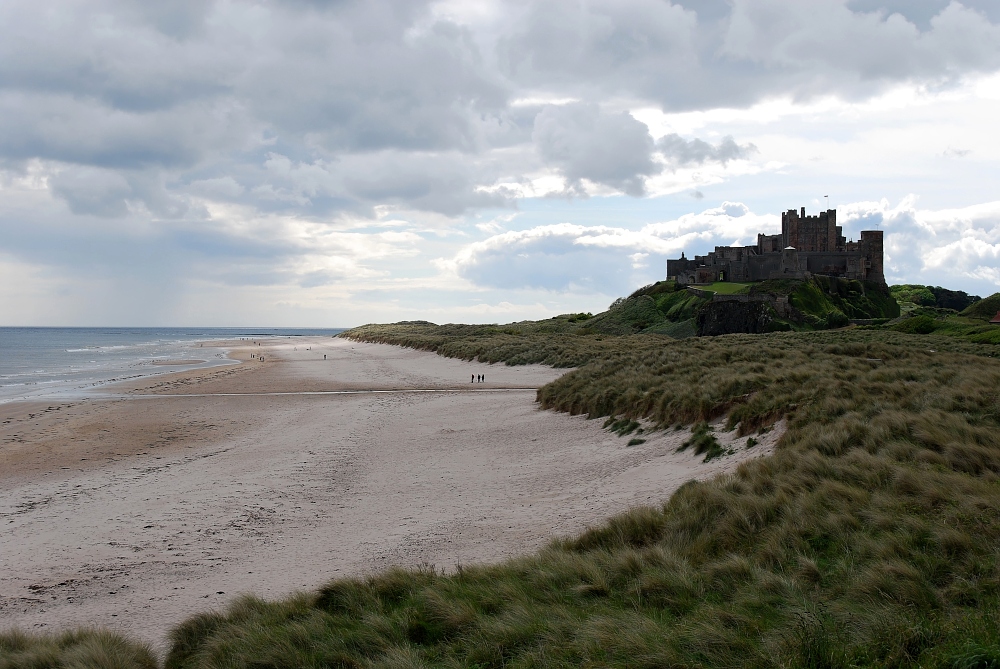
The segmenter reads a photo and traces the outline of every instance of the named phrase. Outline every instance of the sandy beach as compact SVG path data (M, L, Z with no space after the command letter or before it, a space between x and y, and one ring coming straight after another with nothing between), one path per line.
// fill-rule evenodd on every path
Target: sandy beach
M80 625L100 625L130 633L162 648L169 627L195 612L220 607L238 594L250 592L271 598L318 586L334 577L369 573L394 565L432 564L447 569L474 562L496 561L541 547L555 536L576 533L634 505L659 503L686 480L707 478L770 452L782 429L771 430L753 450L737 439L734 454L707 464L692 454L674 452L688 432L653 432L638 446L601 429L601 422L538 409L534 390L566 372L539 366L512 367L471 363L402 348L318 337L268 340L260 347L246 342L219 342L242 364L167 375L104 389L103 395L69 402L0 404L0 627L53 630ZM469 383L479 373L486 382Z

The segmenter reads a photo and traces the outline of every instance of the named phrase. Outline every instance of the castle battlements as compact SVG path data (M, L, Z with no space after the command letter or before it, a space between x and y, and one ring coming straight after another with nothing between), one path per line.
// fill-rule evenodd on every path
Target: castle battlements
M859 242L847 241L836 221L836 210L831 209L814 216L807 216L803 206L800 211L792 209L782 213L782 232L775 235L758 234L756 245L737 247L716 247L713 252L689 259L682 253L679 259L667 261L667 278L683 283L711 283L717 281L745 282L781 278L805 278L813 274L833 276L885 284L883 269L883 232L876 230L862 231Z

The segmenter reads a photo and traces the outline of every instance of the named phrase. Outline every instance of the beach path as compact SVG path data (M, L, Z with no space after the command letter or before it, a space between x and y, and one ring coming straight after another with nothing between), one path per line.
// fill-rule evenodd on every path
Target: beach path
M0 627L52 630L95 624L134 634L163 650L168 629L193 613L220 607L242 592L271 598L318 586L335 577L370 573L392 566L432 564L445 569L474 562L496 561L541 547L555 536L576 533L634 505L659 503L684 482L729 470L745 459L768 454L781 430L766 434L752 450L734 441L734 455L706 464L691 454L674 452L687 432L653 432L638 446L601 429L601 422L538 409L534 389L566 372L540 366L512 367L465 362L405 348L318 337L223 343L241 365L173 374L110 389L106 396L61 403L9 403L0 407ZM485 383L469 383L473 374L485 374Z

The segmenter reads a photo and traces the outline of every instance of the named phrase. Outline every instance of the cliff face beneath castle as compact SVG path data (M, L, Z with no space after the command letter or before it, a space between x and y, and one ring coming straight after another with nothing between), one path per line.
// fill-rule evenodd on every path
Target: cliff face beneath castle
M846 326L851 320L891 319L899 315L899 307L886 288L880 285L829 277L817 276L807 280L785 280L761 282L751 287L746 295L715 295L696 315L697 335L707 336L741 333L758 333L790 329L826 329Z
M698 336L712 336L741 333L757 334L771 331L775 313L773 308L766 302L749 302L723 301L706 304L696 315L696 327Z

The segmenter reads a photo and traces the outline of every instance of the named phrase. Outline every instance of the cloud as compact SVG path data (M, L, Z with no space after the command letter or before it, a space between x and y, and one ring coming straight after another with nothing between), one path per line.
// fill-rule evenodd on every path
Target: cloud
M647 179L661 173L667 163L675 168L697 166L710 162L726 165L729 161L747 158L757 150L753 144L738 145L730 135L714 145L697 138L686 140L675 134L669 134L654 142L646 125L625 112L608 112L589 102L546 106L535 118L532 138L544 164L557 170L565 180L565 192L584 195L588 192L587 183L638 197L647 193Z
M606 294L630 283L631 263L618 247L608 247L603 244L608 238L629 235L628 231L604 227L588 227L570 224L558 224L534 228L528 231L504 233L472 245L461 252L452 264L460 277L480 286L504 289L535 289L551 291L585 291ZM634 250L642 242L621 238L623 245ZM599 242L590 244L598 238L604 238Z
M737 144L731 136L724 137L718 145L713 145L700 139L685 140L673 132L657 140L656 145L662 151L669 162L677 166L700 165L710 161L718 162L724 165L732 160L745 159L757 151L757 147L750 143L742 145Z
M664 167L694 167L749 158L756 146L727 137L715 142L670 131L654 145L648 129L625 109L652 105L667 110L746 105L778 96L868 95L900 82L941 82L1000 67L1000 29L979 11L957 3L925 3L912 12L898 3L822 1L808 5L790 0L720 3L675 3L653 0L535 3L488 1L475 12L428 2L178 2L162 8L128 0L95 0L89 3L56 2L44 13L26 0L11 0L0 8L0 165L49 160L53 174L68 165L115 171L132 187L129 201L162 217L185 215L188 199L237 201L265 212L282 210L308 216L364 213L384 204L457 216L475 208L511 205L511 198L539 192L524 185L556 173L568 192L645 194ZM54 193L81 212L122 213L121 204L86 203L64 183ZM292 167L276 174L271 155L282 155ZM213 179L232 179L225 189L207 187ZM824 39L815 39L816 24L824 25ZM576 100L558 106L537 101Z
M967 156L972 153L971 149L961 149L953 147L948 147L943 153L944 157L957 158L963 158Z
M132 189L125 178L116 171L90 167L73 167L52 176L49 182L53 193L58 197L66 201L71 211L77 214L92 214L97 216L118 217L125 215L128 210L126 201L132 193Z
M991 294L1000 286L1000 202L988 202L958 209L924 210L918 208L916 198L910 195L894 207L887 201L857 203L841 208L845 230L856 237L861 227L877 227L885 231L885 260L887 280L891 283L916 283L963 287L968 290Z
M894 276L913 278L922 272L984 286L996 266L988 216L945 224L930 214L991 198L997 143L991 130L1000 106L1000 11L988 0L816 0L557 0L553 2L425 0L261 0L182 0L170 3L111 0L34 2L10 0L0 5L0 224L5 254L39 269L30 276L87 277L130 285L129 299L142 300L140 286L179 296L186 285L282 290L308 291L358 291L371 282L394 281L393 290L451 280L476 293L483 290L602 291L613 294L658 277L666 254L742 240L777 219L753 212L777 211L806 192L840 192L844 200L870 200L845 219L850 232L876 221L891 233ZM918 190L929 204L882 205L879 197ZM747 203L684 214L725 199ZM487 303L537 304L496 294ZM419 239L378 237L387 227ZM447 272L435 276L432 258L446 258ZM516 223L499 217L519 211Z
M562 223L503 233L467 246L441 266L480 287L558 291L593 291L608 295L626 294L638 286L663 278L665 260L686 251L689 257L707 252L718 245L755 244L757 233L774 234L780 230L779 216L755 214L744 203L726 202L720 206L632 230L621 227ZM925 283L950 286L970 286L989 295L1000 285L1000 201L954 210L922 210L916 207L916 199L909 196L893 207L887 201L850 203L839 208L839 219L847 235L857 239L862 229L885 230L886 274L890 283Z
M441 267L479 286L492 288L582 292L591 291L606 295L618 295L665 276L665 259L696 248L702 252L715 244L748 243L755 241L757 232L773 232L778 217L753 215L743 203L725 202L720 206L667 221L647 225L638 230L603 225L589 226L567 223L538 226L526 230L505 232L466 246L451 259L438 263Z
M608 186L634 196L644 194L644 177L658 172L663 168L652 161L654 144L647 127L626 113L604 113L594 104L575 103L544 108L535 119L532 137L544 161L560 170L567 180L570 189L579 189L580 182L585 179L594 183Z
M982 13L956 2L936 6L923 31L903 14L865 5L855 12L841 0L822 0L806 3L789 0L734 0L730 3L706 2L669 3L650 0L600 0L586 3L532 3L499 42L502 69L514 82L555 95L591 99L599 92L606 96L641 97L672 111L714 107L742 107L773 97L785 96L800 99L829 95L852 98L876 94L890 85L917 80L938 82L951 81L963 73L994 71L1000 61L1000 29Z
M763 72L780 73L787 78L785 87L802 95L816 95L832 89L849 96L871 92L888 83L918 78L941 81L950 79L960 72L994 70L1000 62L1000 50L997 46L1000 28L990 23L983 15L956 2L949 3L929 21L929 30L921 31L901 13L853 11L843 3L835 0L823 0L807 4L773 0L735 0L720 52L729 58L758 66L757 75L764 77ZM813 26L823 25L822 39L817 39Z

